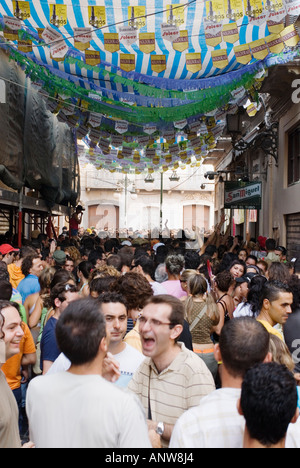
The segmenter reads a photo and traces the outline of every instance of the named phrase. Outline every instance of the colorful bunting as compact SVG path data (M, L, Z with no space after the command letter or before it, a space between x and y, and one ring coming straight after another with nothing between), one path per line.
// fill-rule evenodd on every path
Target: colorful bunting
M250 116L257 112L255 101L260 84L268 67L298 57L299 36L293 23L300 13L300 1L268 0L212 0L200 2L193 0L184 4L164 4L163 0L145 0L144 5L130 5L122 8L117 0L103 0L103 6L90 6L82 1L58 3L54 0L32 1L0 1L0 28L3 32L0 46L20 65L36 87L45 97L49 109L78 133L77 137L91 145L92 152L87 155L96 167L109 167L111 171L144 171L163 170L180 165L198 164L209 148L213 148L224 127L227 112L235 112L249 93L253 101L247 111ZM287 15L294 20L285 21Z

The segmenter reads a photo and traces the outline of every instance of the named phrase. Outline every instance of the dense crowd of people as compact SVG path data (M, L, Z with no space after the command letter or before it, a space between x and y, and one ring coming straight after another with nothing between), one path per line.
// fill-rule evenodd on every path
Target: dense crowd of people
M193 246L184 237L147 239L141 237L121 239L112 238L82 229L69 232L65 228L56 241L36 230L20 249L13 247L9 239L1 238L0 256L0 448L34 447L41 448L77 447L114 448L185 448L300 447L299 397L300 361L298 350L300 334L300 280L296 262L289 262L287 250L272 238L245 239L221 234L221 223L210 236Z

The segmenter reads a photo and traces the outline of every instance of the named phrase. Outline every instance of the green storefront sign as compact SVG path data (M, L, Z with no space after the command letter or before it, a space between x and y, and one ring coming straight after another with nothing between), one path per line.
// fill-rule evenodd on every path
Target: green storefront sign
M253 209L257 210L261 209L262 189L262 182L227 181L226 183L225 181L224 206L225 209Z

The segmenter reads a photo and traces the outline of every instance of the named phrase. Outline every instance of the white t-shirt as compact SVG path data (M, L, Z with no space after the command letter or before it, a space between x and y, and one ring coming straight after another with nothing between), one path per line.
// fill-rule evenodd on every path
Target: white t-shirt
M147 426L143 410L135 397L128 392L119 388L97 375L77 375L66 372L61 372L56 374L36 377L30 382L27 393L26 409L30 428L30 438L38 448L151 448Z
M145 356L137 350L131 346L126 343L123 343L126 345L124 350L120 353L113 356L116 361L120 364L120 369L121 375L116 384L118 386L123 388L127 386L132 378L134 373L139 367L141 363L145 360ZM58 372L66 371L70 368L71 364L68 358L62 353L61 353L51 367L47 373L47 375L54 374Z
M236 308L233 313L233 317L235 318L249 316L253 317L253 314L251 310L251 304L243 302L241 302Z
M198 406L188 410L178 419L173 431L169 447L170 448L243 448L243 440L245 424L245 418L238 413L237 404L241 394L241 390L237 388L227 388L229 387L216 390L203 398ZM286 444L286 448L299 448L300 444L300 419L298 418L297 423L289 425L287 433Z
M119 379L115 384L124 388L128 385L133 376L136 371L140 366L145 359L145 356L136 349L129 345L130 344L125 343L126 345L125 349L120 353L113 356L116 361L119 362L120 366L121 377Z

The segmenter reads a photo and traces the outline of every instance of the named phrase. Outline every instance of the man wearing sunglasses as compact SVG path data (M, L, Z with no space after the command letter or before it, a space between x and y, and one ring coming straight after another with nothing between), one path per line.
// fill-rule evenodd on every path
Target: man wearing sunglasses
M54 312L50 319L47 322L44 328L41 340L40 349L41 347L41 359L40 364L43 375L46 374L60 353L57 344L55 333L57 322L61 314L72 301L79 299L79 295L75 286L68 283L59 283L54 286L50 292L50 298L52 307Z

